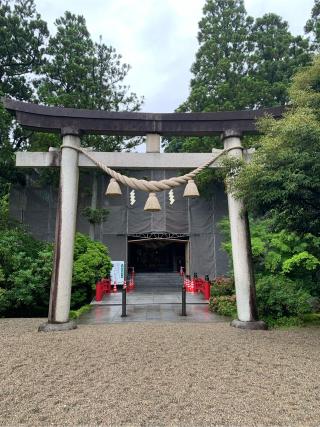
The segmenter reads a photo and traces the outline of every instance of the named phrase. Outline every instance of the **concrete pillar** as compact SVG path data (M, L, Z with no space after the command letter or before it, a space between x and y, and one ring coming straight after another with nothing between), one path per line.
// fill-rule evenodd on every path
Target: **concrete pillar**
M258 321L258 317L256 305L256 297L251 248L250 234L248 216L243 201L235 198L232 193L228 192L228 202L232 249L232 253L234 276L236 292L238 320L232 322L233 326L245 329L267 329L264 322ZM238 158L242 158L242 146L239 132L232 131L228 131L223 134L224 148L229 150L229 155Z
M160 135L158 134L147 134L146 137L146 152L149 153L160 153Z
M74 243L76 227L78 192L79 169L78 166L78 152L70 148L64 147L61 152L60 184L58 205L57 209L55 242L54 261L51 283L48 323L40 326L39 331L49 331L73 329L76 327L75 322L69 320L73 266ZM63 143L70 146L80 147L80 139L78 135L73 135L67 134L63 136Z

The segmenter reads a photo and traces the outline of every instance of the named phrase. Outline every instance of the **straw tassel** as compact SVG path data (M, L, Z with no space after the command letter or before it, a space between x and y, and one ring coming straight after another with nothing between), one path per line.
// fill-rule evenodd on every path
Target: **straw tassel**
M106 196L118 196L122 195L122 192L120 187L117 181L113 178L111 178L109 184L105 193Z
M200 195L197 187L194 181L195 180L189 179L185 188L183 196L192 198L199 197Z
M149 196L144 207L145 212L146 211L153 212L161 211L161 209L160 204L156 195L156 193L150 191Z

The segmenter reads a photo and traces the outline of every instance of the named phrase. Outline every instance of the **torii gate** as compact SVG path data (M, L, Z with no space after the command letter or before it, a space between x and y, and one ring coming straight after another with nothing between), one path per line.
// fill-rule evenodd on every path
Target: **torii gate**
M110 168L124 169L133 168L157 168L192 169L207 163L212 167L219 167L219 163L212 164L212 154L204 153L160 153L160 135L169 136L202 136L221 135L224 145L224 150L213 149L214 156L218 157L226 150L230 156L241 158L249 153L242 147L241 138L244 134L257 134L256 119L267 114L280 119L283 113L283 107L255 110L207 113L167 113L163 114L124 112L111 112L43 106L35 104L5 99L4 104L7 110L14 114L19 125L36 131L61 133L63 143L60 151L38 152L17 152L16 157L16 167L60 167L60 180L59 201L56 220L55 251L50 296L48 322L40 326L40 331L50 331L74 329L77 325L69 319L73 263L74 241L76 225L79 167L97 167L94 162L106 164ZM243 202L228 192L228 204L231 234L233 266L236 292L238 319L232 322L233 326L248 329L266 329L266 324L258 319L255 297L255 284L253 270L248 219ZM147 135L146 153L108 152L90 152L90 158L81 152L80 137L84 134L95 134L137 136Z

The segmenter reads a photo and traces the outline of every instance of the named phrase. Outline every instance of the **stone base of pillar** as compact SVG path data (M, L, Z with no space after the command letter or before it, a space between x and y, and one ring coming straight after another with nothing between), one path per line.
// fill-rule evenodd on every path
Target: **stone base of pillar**
M242 329L251 330L266 330L269 328L268 327L266 323L262 321L241 321L236 319L231 322L231 326Z
M75 321L72 320L64 323L50 323L46 322L46 323L40 325L38 329L39 332L48 332L65 331L72 330L77 328L77 325Z

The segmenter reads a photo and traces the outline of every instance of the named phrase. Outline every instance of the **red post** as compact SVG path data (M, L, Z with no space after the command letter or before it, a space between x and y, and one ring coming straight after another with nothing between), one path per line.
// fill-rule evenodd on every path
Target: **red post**
M102 300L103 292L103 283L100 281L96 283L96 301L100 301Z
M105 278L101 280L101 281L103 288L103 292L107 293L111 292L111 289L110 280Z
M135 288L135 279L134 281L135 274L134 267L131 267L130 278L129 285L129 289L132 290Z
M204 284L204 298L208 300L210 299L210 283L209 281L205 281Z
M191 292L191 282L190 277L188 274L186 281L186 290L187 292Z

